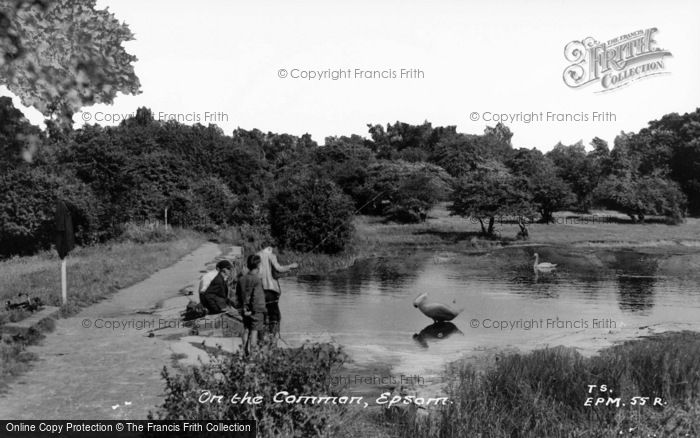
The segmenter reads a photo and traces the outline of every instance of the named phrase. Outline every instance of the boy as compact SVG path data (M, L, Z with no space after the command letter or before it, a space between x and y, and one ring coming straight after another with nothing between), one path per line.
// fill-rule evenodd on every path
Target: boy
M241 310L241 314L243 318L244 332L242 338L242 343L245 354L249 355L254 350L258 340L258 332L263 329L264 325L266 310L265 297L263 289L262 281L259 275L261 260L260 256L256 255L250 255L247 260L247 264L248 272L239 279L237 286L236 293L238 297L238 301L242 304Z
M205 287L200 283L200 302L207 310L209 314L218 314L226 311L229 303L228 293L229 294L228 282L232 275L233 267L232 263L227 260L222 260L217 263L216 268L217 273L202 293L201 290ZM202 283L208 280L204 275L202 279Z
M279 301L281 293L279 282L276 277L277 274L287 272L298 267L298 263L293 263L289 265L280 265L275 254L271 246L267 246L257 254L261 258L260 276L262 280L262 285L265 292L268 330L272 339L280 337L280 330L281 314L279 306Z

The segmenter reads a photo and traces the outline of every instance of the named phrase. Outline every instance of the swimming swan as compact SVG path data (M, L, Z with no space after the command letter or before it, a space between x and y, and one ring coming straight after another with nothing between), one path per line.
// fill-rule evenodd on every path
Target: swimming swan
M539 257L538 253L534 253L535 260L533 266L533 268L536 273L539 272L549 272L555 269L557 265L555 264L550 263L546 262L539 263Z
M449 306L444 304L432 302L430 303L427 302L427 293L422 293L414 301L413 305L417 308L424 314L436 322L450 321L458 316L464 309L456 310Z

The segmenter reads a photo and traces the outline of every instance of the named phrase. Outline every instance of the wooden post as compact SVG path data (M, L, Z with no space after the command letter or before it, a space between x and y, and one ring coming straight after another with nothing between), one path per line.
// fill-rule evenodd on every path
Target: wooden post
M67 281L66 262L66 258L61 259L61 274L62 296L62 301L63 305L67 305Z
M165 225L166 231L168 228L168 209L166 206L165 211L165 215L164 213L165 221Z

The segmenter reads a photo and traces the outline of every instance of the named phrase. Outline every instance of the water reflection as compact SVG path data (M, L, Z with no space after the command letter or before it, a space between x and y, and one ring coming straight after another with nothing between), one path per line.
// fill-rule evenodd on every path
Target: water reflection
M457 327L456 325L450 322L438 322L427 326L418 333L413 335L413 339L423 348L429 348L429 342L437 341L446 339L454 334L463 334Z
M519 294L526 294L532 298L554 298L558 297L559 284L559 280L557 276L550 274L546 275L542 275L535 272L528 272L528 273L511 278L510 282L513 283L514 291Z
M310 291L316 293L333 293L360 294L372 289L385 290L392 290L405 287L416 278L426 262L425 257L412 254L405 257L390 258L380 257L360 260L345 270L332 273L324 277L309 275L298 277L299 282L306 284Z
M658 268L658 259L654 257L632 251L619 251L615 253L615 259L614 266L617 271L618 295L619 306L622 311L631 312L638 312L644 314L650 312L654 305L654 294L656 282L655 274Z
M619 275L617 279L618 284L619 302L619 306L622 311L647 313L654 307L654 287L657 280L653 277L642 277L626 275Z

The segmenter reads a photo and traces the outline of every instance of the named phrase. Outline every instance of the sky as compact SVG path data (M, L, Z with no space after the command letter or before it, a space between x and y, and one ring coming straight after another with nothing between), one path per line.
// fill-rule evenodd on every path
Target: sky
M98 0L98 8L106 7L131 28L137 38L124 46L140 60L134 64L144 92L135 96L118 95L113 104L88 107L74 117L76 128L86 120L105 125L146 105L159 118L178 116L183 120L219 124L227 134L238 127L298 135L309 133L321 144L326 136L358 134L368 136L367 125L405 122L417 125L427 120L435 126L455 124L460 132L479 133L498 122L496 113L512 117L522 113L519 120L504 121L514 133L513 146L549 150L558 142L569 144L582 140L587 145L595 135L611 142L622 131L636 131L668 112L693 112L700 104L700 2L694 1L521 1L465 1L385 0L331 1L327 0L265 1ZM647 28L657 28L654 45L672 54L662 58L664 74L647 77L615 90L603 92L600 83L572 89L563 82L563 70L572 63L565 58L564 49L569 42L590 37L602 42ZM350 76L336 80L300 78L306 71L349 70ZM357 71L379 71L391 77L355 77ZM38 124L43 118L35 110L23 109L31 121ZM413 78L400 78L402 68L415 73ZM541 116L525 123L527 113Z

